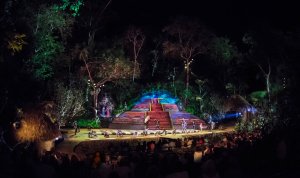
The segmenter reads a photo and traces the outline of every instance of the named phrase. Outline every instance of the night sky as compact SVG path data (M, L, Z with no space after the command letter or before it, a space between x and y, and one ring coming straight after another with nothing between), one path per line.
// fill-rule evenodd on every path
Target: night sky
M204 1L198 0L129 0L125 1L112 1L112 7L118 14L120 18L119 20L125 24L129 24L133 23L141 25L145 25L158 28L172 17L183 15L197 18L211 28L220 35L227 35L235 37L239 36L246 29L256 28L259 26L264 25L286 29L293 29L299 27L300 12L294 2L284 1L273 1L269 0L265 1L255 0L247 0L243 1L237 0L225 0L227 1L217 0Z
M113 1L109 9L115 12L116 17L111 24L112 26L111 31L107 31L107 35L113 31L119 32L133 24L142 28L148 35L160 33L162 28L169 23L171 19L180 16L186 16L197 19L204 24L214 33L218 36L223 36L228 37L237 45L241 44L242 37L247 32L252 31L258 31L262 34L267 33L271 30L276 29L286 31L290 30L293 31L299 29L300 13L295 3L287 1L276 1L266 0L268 1L250 0L243 1L235 0L229 0L225 1L219 0L204 1L194 0L142 0L130 0L126 1ZM198 74L209 74L212 70L202 66L206 66L206 64L202 62L197 64L203 72ZM257 87L256 89L263 87L264 83L258 83L249 77L249 73L245 73L245 78L249 78L249 82L254 82L253 86ZM273 37L265 37L269 39Z

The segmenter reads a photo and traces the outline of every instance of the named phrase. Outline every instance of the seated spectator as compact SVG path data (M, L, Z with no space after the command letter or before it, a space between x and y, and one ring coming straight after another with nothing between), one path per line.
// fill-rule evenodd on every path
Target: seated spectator
M196 149L193 156L194 156L194 160L192 160L196 163L199 163L201 160L203 156L203 151L199 148L197 149Z
M92 167L94 168L98 168L100 165L101 158L100 157L100 153L98 152L97 151L93 159Z
M182 172L178 172L172 173L167 175L166 178L189 178L188 172L186 171L180 171Z
M201 169L202 173L202 177L204 178L220 178L219 174L218 174L216 166L214 161L210 159L206 161L202 164Z
M169 142L169 149L172 150L176 147L176 144L174 140L173 140Z

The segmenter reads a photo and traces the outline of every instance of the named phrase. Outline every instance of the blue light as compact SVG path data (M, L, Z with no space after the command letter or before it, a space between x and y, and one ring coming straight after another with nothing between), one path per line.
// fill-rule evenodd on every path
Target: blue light
M162 90L158 90L156 91L148 92L143 94L139 101L134 104L139 104L144 102L150 99L157 98L161 99L160 100L160 103L163 104L175 104L177 103L179 99L172 96L168 91Z
M218 113L220 114L213 114L211 117L211 121L215 122L219 122L235 118L239 118L242 117L242 113L238 112L234 113L232 113L222 114Z
M253 107L247 108L247 112L251 112L253 114L257 112L257 109L256 108L252 106Z

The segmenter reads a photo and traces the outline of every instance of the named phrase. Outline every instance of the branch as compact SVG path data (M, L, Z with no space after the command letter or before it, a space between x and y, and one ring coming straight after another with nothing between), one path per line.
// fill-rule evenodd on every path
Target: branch
M137 58L136 45L136 40L134 37L133 42L133 47L134 59L136 62Z
M260 64L256 63L259 68L263 73L265 76L266 78L267 74L263 68L262 68Z
M97 19L95 23L94 22L95 25L98 24L101 18L101 17L107 8L110 4L112 0L109 0L106 5L102 10L98 16L98 12L95 17L98 17L95 19Z
M136 57L138 57L140 51L143 45L145 38L142 34L141 38L142 38L139 46L137 50Z
M193 48L189 48L189 52L188 56L189 54L189 60L192 56L193 50Z
M181 45L182 43L182 39L180 31L178 34L179 42Z
M202 53L202 51L198 51L200 52L196 52L196 53L192 55L192 58Z
M92 76L91 75L91 71L90 73L89 67L85 59L83 59L85 64L85 66L87 70L89 77L89 79L93 82L94 82Z
M270 75L271 73L271 67L269 59L268 60L268 74L266 75Z
M37 21L36 27L34 33L35 34L36 34L38 30L39 26L39 24L38 20ZM40 11L40 8L38 11L37 19L38 19L39 16L40 14L39 15Z
M181 51L180 56L180 57L184 59L184 60L188 60L190 59L186 57L186 55L185 57Z
M192 35L191 34L186 43L186 46L190 46L189 45L192 39Z
M110 77L106 78L105 78L101 80L98 82L97 81L96 87L99 87L109 81L110 81Z
M103 64L105 62L95 61L91 61L87 63L88 65L99 64Z

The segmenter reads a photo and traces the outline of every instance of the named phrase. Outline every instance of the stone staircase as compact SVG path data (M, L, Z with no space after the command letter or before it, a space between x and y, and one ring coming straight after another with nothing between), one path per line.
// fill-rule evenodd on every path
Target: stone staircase
M172 125L170 117L168 112L163 111L163 109L162 105L157 103L153 103L152 105L151 103L151 111L150 111L146 113L150 118L148 122L147 123L147 128L150 130L156 130L158 129L157 126L156 121L159 121L159 129L161 130L167 129L166 130L172 129Z

